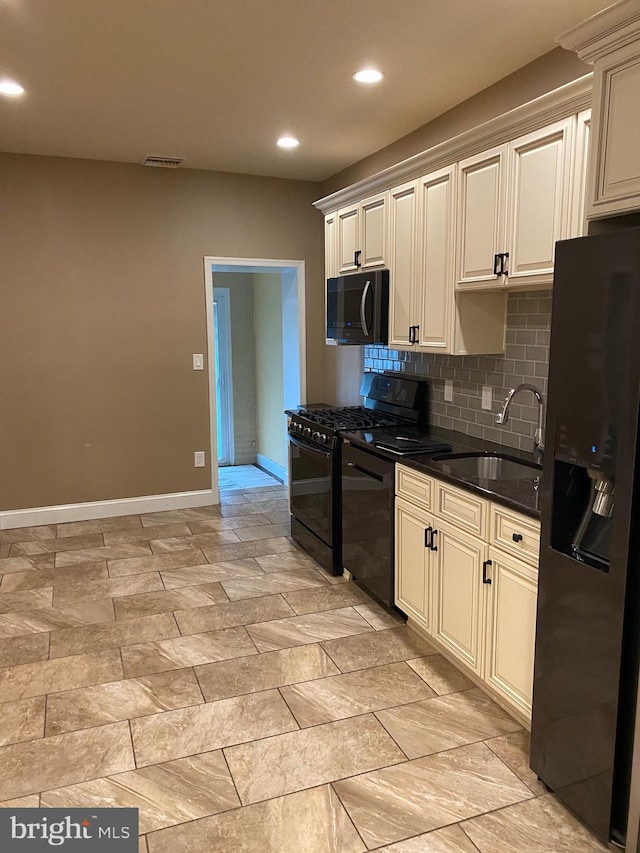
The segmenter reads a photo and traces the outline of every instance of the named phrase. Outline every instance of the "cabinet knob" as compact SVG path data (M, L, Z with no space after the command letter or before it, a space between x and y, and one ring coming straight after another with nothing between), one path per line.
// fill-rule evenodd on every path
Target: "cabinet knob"
M517 543L522 541L523 537L522 534L518 533L513 533L512 536L513 541Z

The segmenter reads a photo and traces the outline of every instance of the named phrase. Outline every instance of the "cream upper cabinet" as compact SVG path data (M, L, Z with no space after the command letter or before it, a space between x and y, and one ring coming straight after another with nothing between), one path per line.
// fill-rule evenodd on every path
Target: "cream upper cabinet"
M418 321L415 317L416 257L416 224L418 183L414 181L402 185L390 191L389 198L389 259L390 281L389 326L389 347L399 349L414 349L414 340Z
M589 219L640 210L640 24L637 41L618 50L596 63L594 90L594 127L596 134L594 141L594 156L590 188L590 201L587 212Z
M638 0L623 0L610 6L557 38L563 48L575 51L582 60L594 65L592 136L589 157L586 210L588 220L640 211L640 78L640 15L638 11Z
M337 213L333 213L325 216L325 278L327 279L338 275L337 248Z
M458 288L501 287L503 283L498 255L505 252L506 184L507 167L507 145L502 145L485 152L468 158L459 162L459 182L457 212L458 220Z
M455 221L454 216L456 169L454 165L420 179L418 185L417 240L417 271L413 315L418 328L416 337L419 350L435 352L449 352L452 346L455 254Z
M388 193L383 193L337 211L337 232L338 270L339 274L380 267L385 267L387 263L387 221Z
M433 517L428 513L413 506L401 498L397 498L395 508L395 584L397 605L407 614L417 617L425 630L431 631L431 596L432 584L430 560L431 551L428 547L429 536L433 528Z
M356 204L338 211L337 216L337 231L338 273L343 273L357 271L359 264L357 253L359 249L360 237L360 205Z
M555 242L569 237L572 141L575 117L571 117L517 139L508 145L508 175L507 228L504 249L508 254L505 265L508 287L552 285L553 275Z
M486 577L488 581L485 677L486 681L507 700L518 707L527 716L531 715L537 598L537 569L503 552L499 548L489 547L490 562L487 566Z
M586 208L587 170L590 141L591 117L591 109L578 113L577 119L574 146L573 184L571 198L570 237L578 237L586 235L587 231Z
M433 623L433 635L456 656L478 675L482 675L483 663L483 647L484 611L482 575L484 562L487 558L487 545L479 539L437 519L433 538L436 557L435 582L435 613Z
M572 141L575 116L518 138L510 143L461 161L458 200L459 234L458 247L458 290L525 286L532 287L552 284L555 242L569 235Z

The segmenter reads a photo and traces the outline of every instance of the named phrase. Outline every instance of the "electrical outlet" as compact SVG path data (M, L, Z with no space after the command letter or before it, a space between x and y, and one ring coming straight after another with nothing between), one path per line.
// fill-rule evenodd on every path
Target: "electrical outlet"
M445 379L444 386L444 400L447 402L453 402L453 381L449 379Z
M483 410L491 410L492 408L493 390L491 386L482 386L482 400L481 404Z
M204 359L203 354L193 354L193 370L200 370L200 371L204 369Z
M194 467L199 468L205 467L205 451L195 451L194 454Z

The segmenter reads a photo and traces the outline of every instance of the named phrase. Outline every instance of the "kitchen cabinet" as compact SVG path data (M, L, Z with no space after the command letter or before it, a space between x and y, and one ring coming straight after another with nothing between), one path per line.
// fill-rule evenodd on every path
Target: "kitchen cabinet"
M457 206L458 224L458 288L477 288L481 286L502 287L505 279L501 274L502 259L500 253L505 252L506 178L507 145L502 145L488 151L469 157L459 163L459 186Z
M563 48L575 51L582 60L594 65L592 132L592 142L589 158L586 209L587 219L596 219L640 211L640 66L640 18L637 0L624 0L609 7L563 34L558 39Z
M460 223L458 289L538 287L552 284L555 241L569 237L572 141L575 116L525 135L509 143L460 162L460 187L458 199L458 217Z
M337 254L339 274L387 266L387 218L388 194L385 192L344 208L337 212Z
M432 572L430 568L430 559L431 553L427 546L429 532L433 530L433 516L398 497L395 507L395 577L396 603L404 612L419 619L425 630L431 631L431 606Z
M416 234L417 182L410 182L390 190L389 266L390 274L389 334L389 347L399 349L414 349L416 330L418 323L416 312L417 289L416 266Z
M503 351L506 301L500 294L465 294L455 298L455 206L457 168L455 164L390 190L389 263L391 274L389 317L389 347L401 350L455 354L483 354Z
M530 719L532 695L537 595L537 573L540 529L537 521L464 489L404 466L396 464L395 563L396 603L418 629L426 633L441 651L492 693L504 705L525 720Z
M591 121L591 110L587 109L578 114L575 139L575 148L573 173L574 183L572 191L572 199L570 233L570 237L579 237L587 234L586 204L586 198L588 171L588 161L590 141Z
M338 275L337 248L337 212L325 215L325 280Z
M489 546L489 561L485 569L485 581L488 588L485 675L486 681L509 702L516 706L527 716L531 715L537 598L537 569L530 565L509 555L497 548Z
M335 247L327 250L327 267L341 273L385 265L390 269L389 349L457 355L504 353L507 291L514 289L535 289L552 285L555 241L584 233L584 186L590 130L591 80L586 76L448 140L314 203L324 214L336 217L325 221L327 238Z
M640 89L640 28L637 41L630 45L626 45L596 63L594 90L594 126L596 133L590 197L587 214L589 219L632 212L640 209Z
M438 518L434 522L436 526L433 534L435 562L435 615L432 635L436 639L474 672L481 676L483 665L482 645L484 622L482 568L487 556L487 545L478 538L464 532Z
M421 178L418 185L417 246L417 284L414 296L414 314L417 325L416 341L420 350L434 352L449 352L453 342L453 310L454 294L453 289L455 254L454 250L455 228L454 209L457 169L454 165Z

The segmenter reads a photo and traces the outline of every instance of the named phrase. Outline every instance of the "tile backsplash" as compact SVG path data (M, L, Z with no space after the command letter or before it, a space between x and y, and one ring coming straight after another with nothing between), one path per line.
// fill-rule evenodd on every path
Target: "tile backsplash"
M540 389L546 402L551 310L551 291L542 291L509 294L507 304L506 348L504 356L457 356L397 351L373 346L365 348L365 369L396 371L427 378L431 386L430 421L432 425L455 430L523 450L531 451L538 418L537 404L531 393L521 392L511 406L508 424L496 425L496 417L510 388L525 382L535 385ZM492 411L482 409L482 386L492 387ZM446 379L453 380L453 402L444 402L444 384Z

